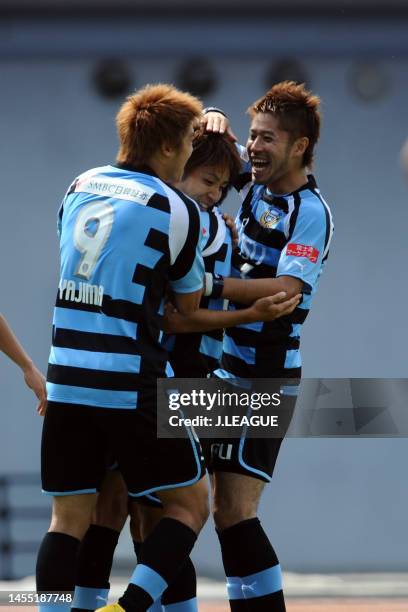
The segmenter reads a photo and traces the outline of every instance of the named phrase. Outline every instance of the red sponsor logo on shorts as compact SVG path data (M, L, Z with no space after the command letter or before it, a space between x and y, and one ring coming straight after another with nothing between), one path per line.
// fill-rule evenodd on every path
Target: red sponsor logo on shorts
M301 257L305 257L309 259L312 263L316 263L319 255L319 251L312 246L305 245L293 243L288 243L286 253L289 256Z

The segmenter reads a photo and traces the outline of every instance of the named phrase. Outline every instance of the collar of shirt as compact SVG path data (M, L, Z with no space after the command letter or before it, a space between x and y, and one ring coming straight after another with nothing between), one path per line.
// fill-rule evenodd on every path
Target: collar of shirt
M112 164L114 168L115 167L125 170L151 175L156 177L159 178L157 174L148 165L144 165L142 164L139 166L135 166L131 164L121 163Z

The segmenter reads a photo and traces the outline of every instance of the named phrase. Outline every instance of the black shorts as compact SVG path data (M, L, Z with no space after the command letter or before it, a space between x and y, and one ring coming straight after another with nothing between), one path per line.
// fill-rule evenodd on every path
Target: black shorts
M267 482L271 481L277 459L284 437L276 438L255 438L246 436L244 431L240 438L221 438L201 439L202 449L208 471L212 473L216 471L231 472L248 476ZM284 400L285 420L285 434L290 424L296 403L296 396L286 396Z
M98 408L80 405L49 402L44 421L41 452L41 464L42 484L44 492L51 495L64 495L86 493L94 493L98 491L112 457L116 459L129 491L129 495L135 498L163 489L170 489L193 484L202 478L205 472L200 444L191 431L185 439L157 439L155 420L151 418L152 411L130 410Z

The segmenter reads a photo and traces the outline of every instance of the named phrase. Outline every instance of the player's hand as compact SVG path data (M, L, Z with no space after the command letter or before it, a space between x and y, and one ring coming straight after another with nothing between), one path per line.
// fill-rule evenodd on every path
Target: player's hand
M236 227L234 218L226 213L223 213L222 216L227 226L231 232L232 241L233 247L234 248L238 246L238 232Z
M32 364L25 369L23 371L25 382L30 389L34 392L38 399L39 403L37 407L37 411L40 416L44 416L47 406L46 386L46 382L45 378L39 370Z
M294 310L301 300L301 294L296 295L290 299L286 299L286 292L280 292L273 296L261 298L255 301L249 309L254 318L253 321L270 321L289 314Z
M184 333L190 329L186 329L186 316L179 313L177 309L171 304L167 304L165 307L163 319L163 331L168 334L173 334Z
M177 310L172 303L168 302L164 306L163 324L162 322L163 331L168 334L178 333L182 332L181 331L180 327L184 317L179 314Z
M211 132L215 133L224 134L233 142L237 142L237 138L231 129L229 119L222 114L215 111L211 111L202 116L200 122L207 132Z

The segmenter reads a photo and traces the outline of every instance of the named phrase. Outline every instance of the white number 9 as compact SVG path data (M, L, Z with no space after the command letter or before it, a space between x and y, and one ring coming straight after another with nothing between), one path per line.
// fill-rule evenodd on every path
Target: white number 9
M75 271L76 276L89 280L93 272L102 250L108 239L111 232L114 217L114 213L112 205L102 202L94 202L85 206L79 213L74 227L73 238L75 246L82 255L81 259Z

